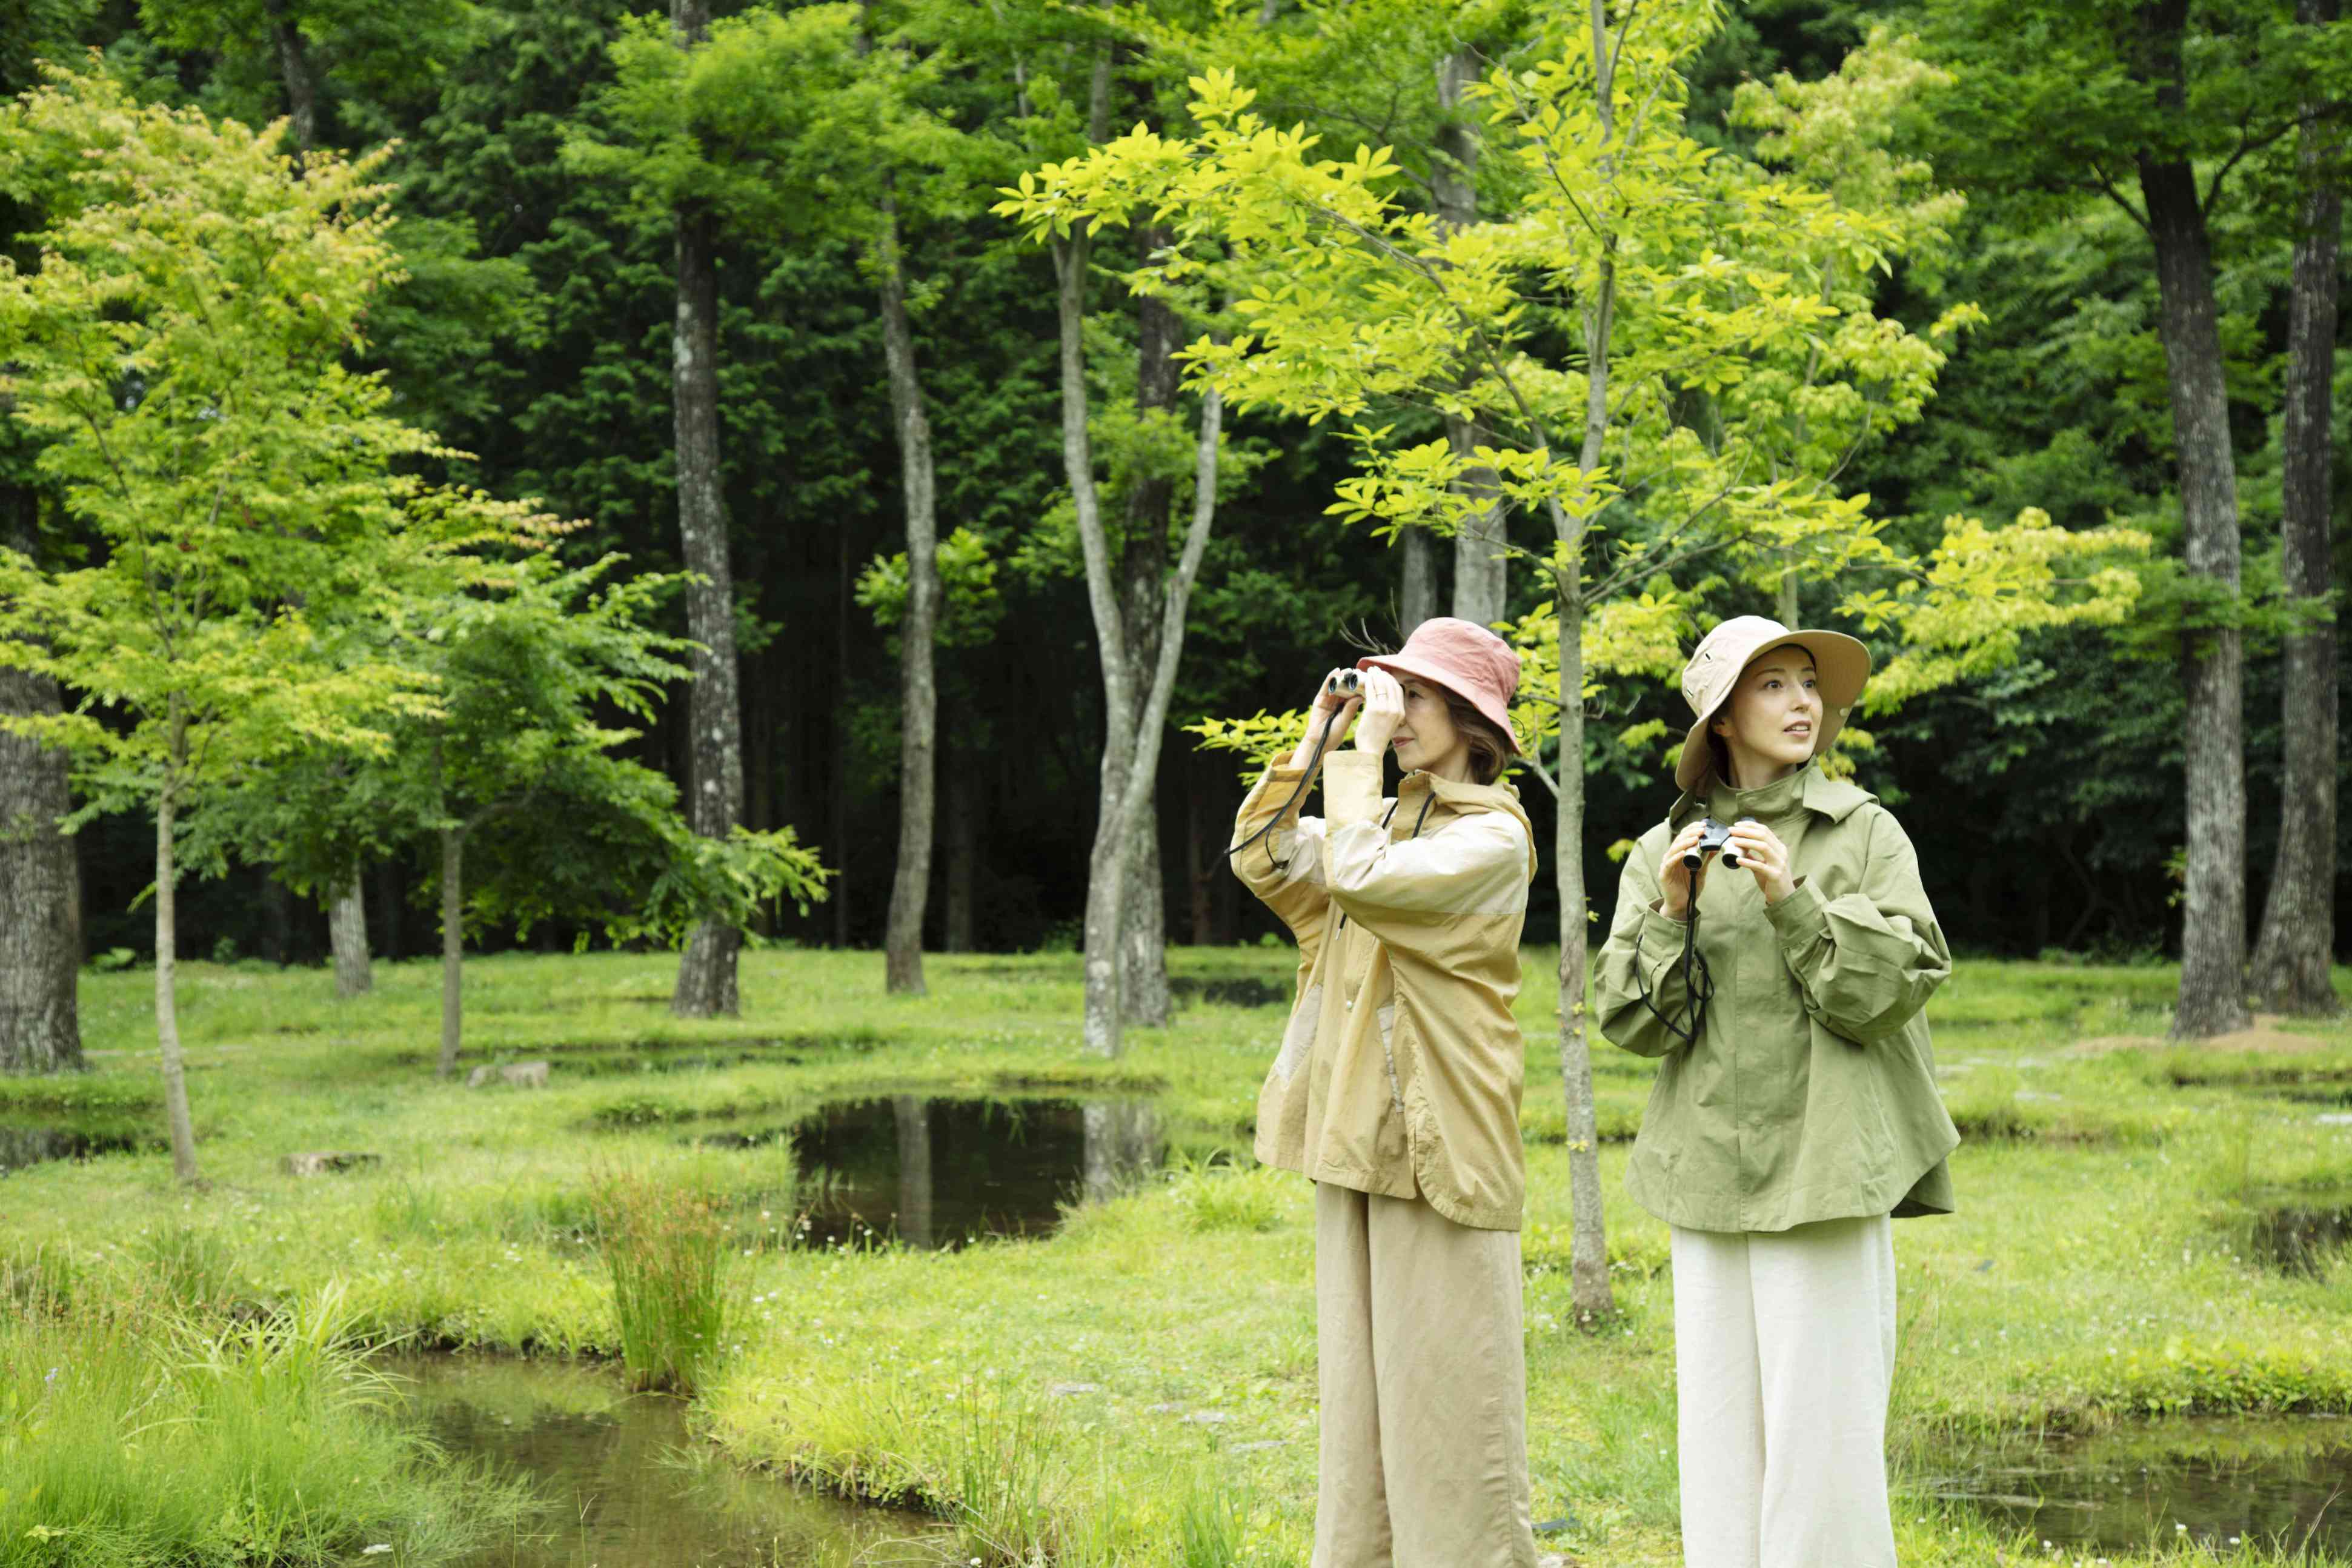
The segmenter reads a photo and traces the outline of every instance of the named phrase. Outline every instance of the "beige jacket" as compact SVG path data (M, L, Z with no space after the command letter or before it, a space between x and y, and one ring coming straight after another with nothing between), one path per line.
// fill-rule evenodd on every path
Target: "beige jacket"
M1515 1231L1520 1226L1525 1183L1518 1122L1525 1046L1511 1009L1519 984L1518 942L1536 864L1532 829L1511 786L1457 784L1419 771L1406 776L1394 801L1380 797L1381 758L1350 748L1323 760L1326 820L1288 814L1266 837L1228 859L1240 878L1290 926L1301 948L1294 1007L1259 1100L1255 1152L1262 1163L1360 1192L1425 1200L1440 1214L1465 1226ZM1276 759L1241 806L1233 844L1238 846L1268 824L1297 790L1304 771Z

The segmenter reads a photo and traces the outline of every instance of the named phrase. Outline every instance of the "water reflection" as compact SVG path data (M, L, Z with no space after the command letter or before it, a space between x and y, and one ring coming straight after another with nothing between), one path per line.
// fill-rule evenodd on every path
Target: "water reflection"
M2290 1550L2304 1544L2326 1552L2352 1552L2352 1512L2343 1503L2352 1493L2352 1422L2337 1416L2300 1418L2183 1420L2077 1439L1986 1451L1962 1471L1927 1483L1936 1495L1968 1500L2063 1548L2144 1549L2150 1540L2198 1542L2221 1549L2283 1537Z
M2352 1240L2352 1203L2313 1205L2283 1205L2258 1213L2250 1224L2249 1252L2255 1259L2283 1271L2316 1276L2325 1274L2334 1260Z
M1165 1142L1159 1115L1150 1102L1138 1100L988 1100L899 1095L836 1102L790 1126L702 1134L697 1141L711 1146L750 1148L789 1139L799 1170L811 1179L814 1200L805 1237L818 1246L890 1236L923 1250L959 1247L980 1237L1038 1235L1053 1230L1070 1202L1103 1199L1164 1163Z
M400 1378L415 1418L457 1458L487 1461L502 1474L522 1474L547 1502L549 1510L530 1534L501 1542L463 1559L455 1568L578 1568L625 1564L633 1568L731 1568L785 1563L810 1568L868 1568L942 1561L926 1521L910 1515L855 1507L698 1453L686 1427L684 1403L663 1395L629 1395L605 1371L572 1363L456 1356L403 1356L378 1362Z
M97 1155L136 1150L148 1145L161 1146L160 1140L146 1139L128 1130L0 1122L0 1173L41 1163L66 1160L85 1160Z

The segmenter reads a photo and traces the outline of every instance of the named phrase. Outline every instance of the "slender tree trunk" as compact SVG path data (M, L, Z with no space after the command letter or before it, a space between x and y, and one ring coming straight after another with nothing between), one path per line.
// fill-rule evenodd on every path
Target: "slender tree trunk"
M708 212L689 206L677 213L675 227L677 296L673 369L678 514L684 564L699 578L687 589L688 635L696 644L689 701L691 748L689 821L696 834L707 838L727 839L742 819L743 786L739 678L728 530L721 490L716 367L718 312L714 226ZM737 968L742 933L721 921L708 918L695 928L683 956L672 1001L672 1012L682 1016L735 1016L740 1010ZM708 42L708 0L672 0L671 13L677 47L689 51Z
M2330 975L2335 931L2338 705L2331 555L2333 452L2331 406L2337 317L2343 191L2327 165L2335 152L2315 103L2305 107L2299 162L2307 185L2293 261L2283 436L2283 545L2284 585L2289 597L2318 616L2284 640L2282 829L2261 931L2251 969L2252 990L2267 1009L2298 1016L2327 1016L2340 1010ZM2307 26L2333 24L2339 14L2339 0L2299 0L2298 21Z
M1499 499L1499 479L1490 466L1473 464L1455 485L1456 491L1481 500L1481 508L1455 536L1453 616L1485 626L1501 620L1506 613L1507 579L1507 505ZM1476 181L1481 148L1477 129L1460 114L1465 85L1476 79L1479 63L1475 52L1466 47L1444 57L1436 66L1438 101L1448 116L1436 133L1432 184L1439 217L1449 229L1465 228L1477 223ZM1466 459L1484 437L1467 419L1449 415L1444 421L1448 441L1456 457Z
M462 1033L463 870L464 827L445 826L438 834L441 855L441 902L442 994L441 1029L437 1075L446 1079L454 1074L460 1052Z
M1571 1187L1571 1301L1580 1318L1588 1322L1612 1315L1590 1046L1588 993L1588 898L1582 866L1585 792L1581 568L1584 524L1554 501L1549 508L1563 562L1555 590L1559 626L1558 701L1560 709L1554 871L1562 921L1559 978L1559 1057L1562 1077ZM1604 447L1614 323L1614 258L1604 253L1583 321L1587 366L1587 405L1579 463L1587 472L1599 466ZM1594 57L1601 65L1595 101L1604 142L1614 140L1613 92L1603 0L1590 0Z
M58 822L70 808L69 765L65 752L0 729L0 1073L49 1073L84 1066L78 1018L78 978L80 957L79 870L75 840L58 830ZM55 714L61 709L57 684L46 677L0 665L0 715ZM32 494L0 494L14 504L11 515L0 516L0 542L29 555L34 548Z
M935 489L930 435L905 302L895 201L884 201L882 313L892 405L900 442L910 590L901 627L903 709L900 754L900 828L886 941L887 990L925 994L922 946L934 835L937 698L934 671L934 640L940 595L936 552Z
M289 103L289 127L297 145L298 159L316 146L319 85L301 33L292 18L286 0L265 0L264 8Z
M2242 639L2234 625L2189 629L2183 650L2188 847L2182 972L2173 1037L2203 1037L2245 1026L2246 907ZM2138 171L2156 253L2163 339L2179 462L2187 570L2234 601L2240 585L2240 531L2222 355L2207 231L2191 166L2143 156Z
M186 1089L183 1052L176 1011L176 918L174 839L177 787L185 763L185 728L174 698L169 741L170 758L157 807L157 832L155 854L155 1007L167 1120L175 1178L184 1184L199 1180L194 1137Z
M1418 529L1403 530L1400 541L1402 552L1399 623L1400 638L1409 638L1414 629L1437 614L1438 591L1434 543L1427 531Z
M1124 1023L1133 1026L1165 1026L1174 1012L1166 961L1167 938L1163 867L1155 796L1146 796L1129 823L1127 886L1122 900L1121 1005Z
M1129 824L1128 884L1122 899L1122 948L1119 993L1124 1024L1162 1027L1173 1014L1166 962L1166 931L1154 779L1148 782L1140 807ZM1129 497L1122 547L1123 611L1132 691L1148 691L1159 653L1159 627L1165 595L1174 482L1154 474L1136 483ZM1144 417L1173 412L1181 383L1175 353L1181 346L1181 324L1163 300L1139 295L1136 301L1138 338L1137 409ZM1165 230L1139 224L1135 230L1138 247L1147 256L1171 240Z
M333 893L329 911L331 942L338 996L347 999L369 992L372 981L362 869L355 865L339 891Z

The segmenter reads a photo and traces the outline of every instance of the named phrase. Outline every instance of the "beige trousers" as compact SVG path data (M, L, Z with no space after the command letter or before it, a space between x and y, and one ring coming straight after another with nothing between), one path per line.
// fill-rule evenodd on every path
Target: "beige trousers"
M1885 1464L1885 1426L1896 1342L1895 1277L1890 1219L1877 1216L1803 1225L1781 1233L1716 1233L1673 1228L1672 1255L1676 1341L1681 1510L1685 1568L1893 1568L1895 1563Z
M1424 1202L1377 1196L1322 1183L1316 1188L1317 1265L1321 1409L1320 1476L1313 1568L1534 1568L1528 1474L1519 1237L1516 1232L1470 1228L1443 1217Z

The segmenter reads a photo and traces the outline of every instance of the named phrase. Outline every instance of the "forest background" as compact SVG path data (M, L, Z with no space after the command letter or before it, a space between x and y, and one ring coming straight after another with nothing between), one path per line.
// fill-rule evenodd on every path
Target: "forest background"
M1345 5L871 5L867 31L906 49L911 119L886 245L821 152L843 130L744 85L740 158L705 136L679 177L622 83L631 43L668 45L619 4L440 0L388 9L330 0L13 0L0 7L0 91L93 49L143 98L257 124L289 114L295 148L395 148L378 175L396 186L391 239L407 276L370 310L366 352L403 416L469 457L425 459L440 477L586 521L560 549L583 563L616 550L642 574L682 569L679 500L716 482L740 672L741 820L794 830L833 872L821 902L772 908L759 934L809 945L881 946L899 859L906 499L886 305L894 264L932 452L942 575L937 723L939 803L925 945L946 952L1077 947L1107 723L1096 634L1066 477L1055 257L990 207L1083 113L1022 60L1107 61L1106 124L1185 130L1190 78L1221 47L1248 79L1255 28L1273 79L1258 110L1349 146L1393 142L1438 203L1465 122L1462 68L1379 37L1283 77ZM2034 507L2073 531L2125 523L2155 538L2133 623L2027 633L2014 660L1872 720L1857 777L1906 815L1953 944L1979 953L2152 955L2179 951L2185 822L2179 572L2185 530L2156 266L2136 196L1995 161L1982 122L1926 90L1883 128L1892 156L1927 158L1954 203L1942 242L1874 279L1876 311L1920 332L1966 301L1984 319L1956 338L1920 419L1861 447L1838 483L1916 550L1955 512L2004 521ZM1201 556L1152 790L1156 922L1174 942L1259 942L1276 929L1219 864L1242 783L1233 754L1199 749L1188 724L1300 706L1319 672L1460 604L1453 548L1430 550L1409 584L1408 549L1326 515L1352 458L1339 426L1227 411L1213 529ZM2284 635L2280 519L2294 254L2300 199L2293 116L2242 159L2209 214L2248 605L2243 703L2249 938L2263 911L2282 817ZM1106 515L1131 581L1156 584L1185 538L1197 398L1175 384L1179 332L1118 279L1144 260L1149 231L1105 237L1084 345ZM1925 30L1924 58L1967 32L1969 5L1763 0L1731 9L1691 72L1690 133L1754 155L1769 128L1733 110L1741 83L1829 79L1879 23ZM1590 706L1585 886L1612 887L1609 847L1654 821L1670 801L1653 719L1679 729L1680 696L1653 676L1601 675ZM182 952L313 962L328 951L328 916L257 863L179 893ZM679 194L660 180L704 178L715 292L716 454L682 453L674 404ZM136 815L96 817L75 838L84 952L149 953L152 828ZM374 861L363 879L370 944L380 958L433 952L435 846L423 836ZM55 564L89 550L13 426L0 460L9 539ZM2068 110L2012 52L1950 50L1968 105L2010 104L2010 135L2057 137ZM628 748L686 789L693 737L682 683ZM1787 611L1750 580L1703 584L1697 615ZM1514 14L1481 6L1475 59L1508 58ZM1798 581L1797 617L1836 625L1840 584ZM1537 881L1528 939L1559 938L1550 877ZM1498 619L1533 609L1539 580L1512 575ZM576 934L562 918L536 921L527 940L555 948ZM2329 531L2334 583L2345 570L2340 481ZM21 249L34 215L0 205L0 228ZM1551 837L1547 793L1525 788L1540 843ZM2342 463L2342 400L2329 397L2331 465ZM675 594L663 629L687 635L688 595ZM518 937L494 921L478 938L492 949ZM2024 7L2063 32L2066 7Z

